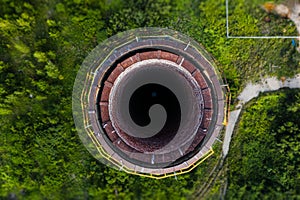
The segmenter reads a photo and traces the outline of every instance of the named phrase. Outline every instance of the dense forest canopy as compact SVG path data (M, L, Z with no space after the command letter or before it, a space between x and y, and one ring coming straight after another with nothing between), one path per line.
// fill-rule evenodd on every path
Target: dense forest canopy
M119 32L139 27L166 27L177 30L193 38L204 46L215 58L221 72L230 85L233 96L233 100L246 81L255 80L262 75L291 76L299 72L299 55L288 39L254 40L226 39L225 0L208 1L190 0L100 0L34 0L30 1L8 0L0 0L0 143L0 198L53 199L116 199L176 199L189 198L203 183L217 159L217 153L195 170L188 174L159 181L130 175L104 166L97 162L86 150L79 139L74 126L71 107L72 86L78 70L83 60L93 48L107 38ZM242 0L237 0L239 6L232 6L231 19L238 17L247 21L255 21L257 14L264 16L265 12L259 12L259 7L255 7L255 14L244 5ZM240 23L234 33L251 33L260 29ZM298 191L290 180L285 179L285 186L277 186L279 192ZM297 123L289 121L279 130L300 133L289 123ZM296 144L290 147L283 143L280 149L291 148L298 148ZM261 122L270 124L264 117ZM297 156L292 153L286 159ZM289 173L300 175L291 169ZM287 167L293 166L286 160ZM280 116L280 112L273 111ZM287 174L288 178L294 174ZM286 138L287 142L292 138ZM247 128L251 129L252 124Z
M228 199L295 199L299 198L300 192L300 150L300 123L299 119L300 113L300 90L295 91L286 89L282 91L265 95L252 101L244 111L243 115L240 122L231 146L230 154L228 158L229 178L229 189L227 195Z

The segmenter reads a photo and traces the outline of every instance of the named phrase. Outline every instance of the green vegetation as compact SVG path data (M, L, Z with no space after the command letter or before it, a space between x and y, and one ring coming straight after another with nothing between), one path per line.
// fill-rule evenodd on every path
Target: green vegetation
M227 199L296 199L300 198L300 171L299 167L300 163L300 124L299 120L300 110L300 91L287 90L287 89L279 92L267 94L250 102L243 114L240 121L239 126L233 139L228 159L228 184Z
M232 36L296 36L298 35L295 24L290 20L286 18L281 17L277 15L272 10L269 14L263 9L263 5L267 2L271 2L279 4L287 1L284 0L275 1L255 0L250 0L240 1L236 0L229 2L229 34ZM249 27L244 28L246 24Z
M72 87L78 70L86 55L99 43L118 32L134 28L147 26L166 27L177 30L193 38L204 46L215 57L217 64L229 83L234 99L244 83L249 80L256 80L261 75L292 76L299 71L299 55L288 39L259 40L226 39L225 0L212 1L208 0L125 0L34 0L30 1L8 0L0 0L0 194L0 198L39 199L156 199L179 199L192 198L195 193L207 179L207 175L217 162L218 152L206 162L188 174L159 181L130 175L104 166L91 157L78 138L73 122L71 106ZM282 164L280 170L287 169L286 178L282 178L284 185L276 185L273 190L284 193L295 190L292 180L287 179L295 173L288 163L287 168ZM236 17L245 18L255 22L254 14L248 15L247 6L240 6L235 8ZM243 24L236 30L238 35L250 33L259 28ZM298 157L292 154L287 156L284 162L289 163L290 156ZM298 148L295 146L285 147L285 142L280 148ZM268 119L261 119L262 123L268 123ZM290 123L284 127L290 131ZM252 129L253 124L249 124L248 129ZM241 4L243 0L235 0ZM271 170L270 174L277 174Z

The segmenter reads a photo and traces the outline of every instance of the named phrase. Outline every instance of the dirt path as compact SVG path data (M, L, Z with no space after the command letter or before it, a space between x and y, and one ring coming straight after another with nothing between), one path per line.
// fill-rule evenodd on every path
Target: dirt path
M233 131L236 125L237 119L239 118L240 112L244 104L245 104L251 100L256 97L261 93L266 92L279 90L281 88L289 88L293 89L296 88L300 88L300 74L297 74L294 78L288 79L287 79L283 82L274 77L271 77L263 79L258 83L254 84L250 82L246 86L243 91L242 91L238 97L239 101L239 103L234 111L231 111L227 127L226 128L225 136L222 149L223 149L223 157L225 158L227 155L230 147L230 143Z

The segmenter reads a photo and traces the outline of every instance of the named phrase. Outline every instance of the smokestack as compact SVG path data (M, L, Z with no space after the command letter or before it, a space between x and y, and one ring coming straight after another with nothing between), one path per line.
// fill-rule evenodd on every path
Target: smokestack
M89 151L99 160L105 164L132 173L159 176L176 172L180 173L190 168L209 153L215 140L223 126L224 114L224 93L221 87L222 80L212 59L202 46L190 38L172 30L156 28L142 28L118 34L96 47L86 59L78 73L74 86L73 95L73 113L76 126L81 139Z

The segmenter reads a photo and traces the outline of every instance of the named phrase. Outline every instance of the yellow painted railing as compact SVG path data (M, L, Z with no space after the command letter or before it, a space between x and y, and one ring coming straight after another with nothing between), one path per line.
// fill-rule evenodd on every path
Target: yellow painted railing
M227 126L230 113L230 108L231 98L231 94L230 89L227 83L226 88L227 89L226 96L224 110L224 118L223 125Z

